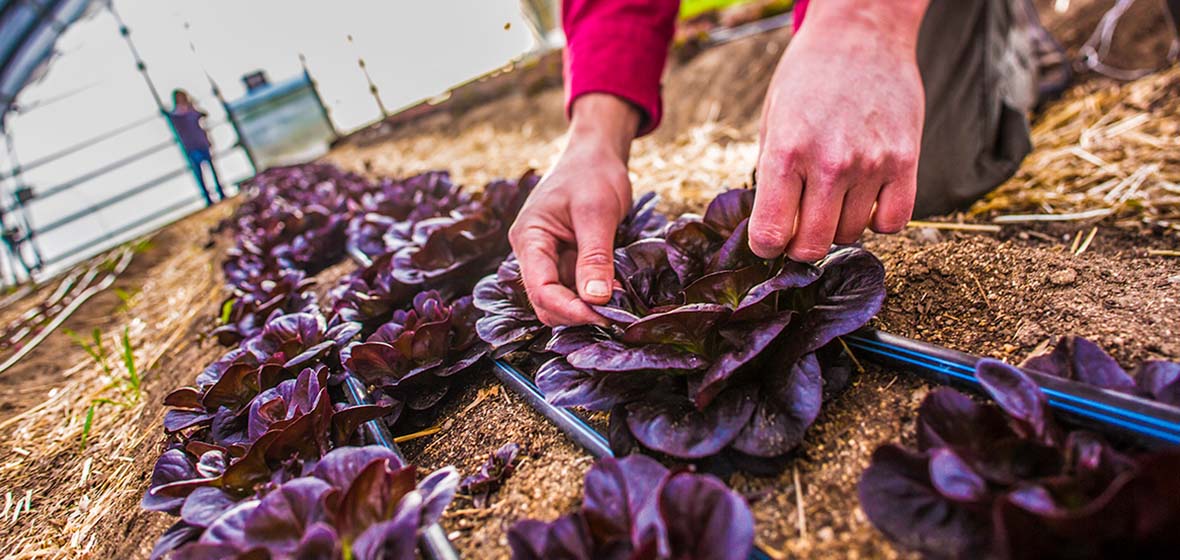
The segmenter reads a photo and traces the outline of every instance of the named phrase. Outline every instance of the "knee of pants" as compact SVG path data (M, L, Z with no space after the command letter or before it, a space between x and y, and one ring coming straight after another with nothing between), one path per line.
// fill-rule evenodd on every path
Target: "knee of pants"
M982 145L969 142L940 141L935 138L925 138L919 163L917 192L914 211L914 218L943 214L965 209L1010 178L1017 172L1022 161L1032 149L1027 116L1023 112L1003 104L999 111L999 121Z

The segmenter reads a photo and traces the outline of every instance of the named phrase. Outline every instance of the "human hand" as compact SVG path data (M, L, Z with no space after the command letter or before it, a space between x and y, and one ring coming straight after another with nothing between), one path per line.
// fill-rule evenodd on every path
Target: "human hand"
M630 143L638 130L639 112L624 101L606 94L585 94L575 101L568 144L556 163L530 195L509 232L509 239L519 261L524 285L538 318L547 325L605 324L606 320L591 309L588 304L604 304L609 300L614 280L613 245L616 228L631 206L631 188L627 168Z
M883 233L898 233L911 217L916 192L917 166L924 116L924 93L916 61L917 28L928 2L851 2L844 0L811 3L806 22L781 59L768 90L763 109L757 170L758 187L749 226L750 247L755 254L768 259L784 254L798 261L815 261L826 255L832 243L854 243L866 228Z

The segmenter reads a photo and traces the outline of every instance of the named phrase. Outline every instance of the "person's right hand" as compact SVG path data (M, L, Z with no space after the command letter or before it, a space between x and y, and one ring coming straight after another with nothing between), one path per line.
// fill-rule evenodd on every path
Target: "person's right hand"
M525 288L538 318L547 325L605 324L605 319L592 310L588 304L604 304L609 300L614 280L613 243L617 226L631 206L631 188L627 168L629 147L639 124L639 111L617 97L594 93L581 96L575 102L567 146L556 163L530 195L509 232L509 239L519 261Z

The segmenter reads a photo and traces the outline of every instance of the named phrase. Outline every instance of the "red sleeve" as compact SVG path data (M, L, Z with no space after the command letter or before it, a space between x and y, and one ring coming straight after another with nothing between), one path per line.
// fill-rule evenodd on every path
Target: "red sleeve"
M793 29L797 32L803 23L809 0L796 0L793 9Z
M632 103L644 113L638 134L645 134L656 128L661 118L660 82L679 9L679 0L563 0L562 21L567 43L564 55L564 75L566 87L566 113L568 117L573 103L581 94L596 92L613 94Z

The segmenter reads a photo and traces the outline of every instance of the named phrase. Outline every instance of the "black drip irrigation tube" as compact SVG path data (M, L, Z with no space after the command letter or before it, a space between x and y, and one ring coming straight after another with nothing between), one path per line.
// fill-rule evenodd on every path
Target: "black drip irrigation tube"
M440 525L436 523L426 528L420 539L420 546L424 557L430 560L458 560L459 556ZM375 419L364 423L362 427L367 438L374 443L390 449L403 464L408 464L405 459L388 428L379 420ZM367 391L361 382L353 376L349 375L344 379L343 388L347 400L353 405L361 405L372 404Z
M495 360L494 365L494 373L503 384L526 401L528 405L552 423L576 444L581 447L596 459L613 456L608 439L567 408L559 407L548 402L534 383L520 371L502 360ZM749 556L750 560L770 560L770 556L756 546Z
M1054 410L1073 423L1122 439L1130 439L1147 447L1156 448L1180 445L1180 409L1124 393L1116 392L1026 369L1021 370L1039 386ZM981 358L965 353L870 329L866 329L842 338L850 349L876 362L914 372L937 383L952 385L978 392L983 388L974 373L976 364Z

